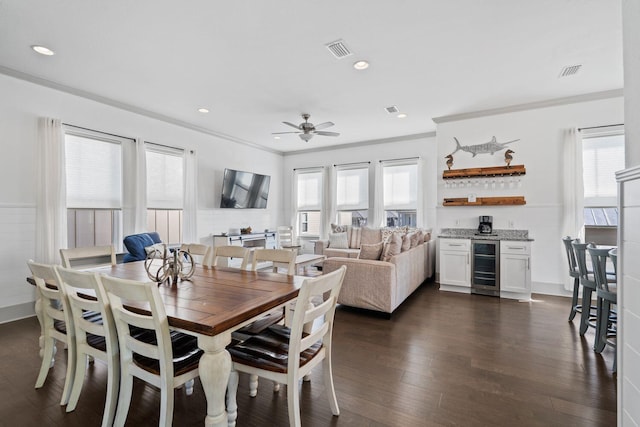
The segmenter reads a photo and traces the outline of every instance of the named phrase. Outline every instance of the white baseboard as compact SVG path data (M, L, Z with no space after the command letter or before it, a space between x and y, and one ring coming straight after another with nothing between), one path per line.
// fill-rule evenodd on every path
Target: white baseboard
M572 292L568 291L564 288L564 284L560 283L538 282L532 282L532 293L557 296L568 297L572 297Z
M0 324L22 319L25 318L35 316L35 312L34 301L26 303L10 306L0 308Z

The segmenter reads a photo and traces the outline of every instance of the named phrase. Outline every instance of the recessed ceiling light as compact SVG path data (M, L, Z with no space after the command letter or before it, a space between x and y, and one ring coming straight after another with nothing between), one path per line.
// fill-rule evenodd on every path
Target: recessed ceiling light
M354 63L353 66L356 70L364 70L368 68L369 67L369 63L368 62L364 60L361 60Z
M209 110L205 108L199 108L197 111L201 113L209 113Z
M278 140L282 137L278 136L275 136L273 138L276 140Z
M407 116L407 114L405 113L399 113L397 116L397 118L406 118Z
M43 46L38 45L34 45L30 47L36 52L43 55L50 56L54 55L56 53L55 52L48 48Z

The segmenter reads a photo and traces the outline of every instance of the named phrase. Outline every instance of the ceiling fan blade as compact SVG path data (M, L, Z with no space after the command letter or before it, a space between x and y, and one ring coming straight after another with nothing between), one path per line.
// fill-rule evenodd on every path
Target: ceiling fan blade
M289 126L293 127L294 128L299 129L301 128L297 125L295 125L289 122L283 121L282 123Z
M302 133L299 131L297 132L293 131L289 131L287 132L273 132L272 135L287 134L295 134Z
M333 136L335 137L340 135L340 133L334 132L320 131L316 131L315 134L325 136Z
M326 122L316 125L315 124L315 129L318 130L324 129L329 127L334 126L334 123L329 121L330 122Z

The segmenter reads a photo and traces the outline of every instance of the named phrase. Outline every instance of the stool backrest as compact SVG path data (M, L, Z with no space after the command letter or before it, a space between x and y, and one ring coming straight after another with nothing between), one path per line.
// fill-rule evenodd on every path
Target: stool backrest
M587 264L586 255L587 251L587 247L595 248L595 243L571 243L574 250L579 272L580 282L583 286L587 286L595 290L596 286L595 280L593 277L593 272L589 271Z
M569 236L562 238L567 256L569 271L569 275L572 277L579 277L579 272L575 254L574 249L571 243L580 243L580 239L574 239Z
M609 284L607 276L606 267L607 261L609 258L609 249L601 249L589 247L588 246L587 250L590 256L592 262L594 278L597 286L600 290L604 291L609 292Z

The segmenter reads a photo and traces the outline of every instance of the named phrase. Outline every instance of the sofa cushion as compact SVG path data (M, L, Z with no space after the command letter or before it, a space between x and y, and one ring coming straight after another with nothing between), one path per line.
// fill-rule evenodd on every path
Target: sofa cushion
M401 234L397 233L392 233L389 238L385 241L381 261L389 261L392 257L401 253L402 239Z
M415 248L419 244L423 243L423 238L422 231L420 230L411 234L411 248Z
M336 249L349 249L349 244L347 234L346 232L341 232L337 233L329 233L329 247Z
M381 228L377 228L361 227L361 236L360 240L361 246L365 244L374 244L383 241Z
M405 234L406 234L406 232L404 228L396 227L389 227L381 229L382 237L382 241L387 241L390 237L390 236L394 234L398 234L401 236Z
M124 255L124 262L128 262L144 260L147 255L145 248L157 243L161 243L161 240L157 232L151 232L147 233L143 233L126 236L123 241L124 245L129 253Z
M359 252L360 254L360 249L335 249L330 247L325 249L323 254L328 258L344 257L345 258L358 258Z
M402 237L401 252L403 252L408 251L411 247L411 242L413 234L414 233L407 233L409 234L404 234Z
M383 242L382 241L372 244L362 244L360 249L360 253L358 258L362 259L375 260L380 260L383 248Z

